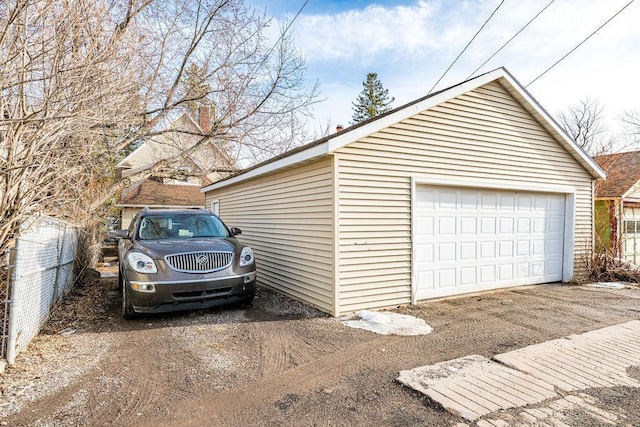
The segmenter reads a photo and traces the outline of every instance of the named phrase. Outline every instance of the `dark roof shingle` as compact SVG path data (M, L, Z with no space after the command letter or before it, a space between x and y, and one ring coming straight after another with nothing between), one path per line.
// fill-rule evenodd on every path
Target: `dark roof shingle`
M594 159L605 171L607 175L606 180L599 180L596 185L596 198L613 198L622 196L633 186L640 180L640 151L628 152L596 156Z
M200 187L196 185L181 185L165 184L152 180L145 180L122 195L118 205L137 206L204 206L205 201L204 194L200 191Z

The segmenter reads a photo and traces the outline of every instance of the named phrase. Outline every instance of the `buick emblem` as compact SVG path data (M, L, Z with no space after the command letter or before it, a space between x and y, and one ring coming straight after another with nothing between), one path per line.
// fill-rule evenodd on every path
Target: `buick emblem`
M199 255L196 260L199 265L204 265L208 263L208 257L205 255Z

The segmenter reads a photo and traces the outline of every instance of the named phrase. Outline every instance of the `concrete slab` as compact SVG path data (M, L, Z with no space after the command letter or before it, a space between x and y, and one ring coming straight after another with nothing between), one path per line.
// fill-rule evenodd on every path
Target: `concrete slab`
M519 409L514 413L496 413L477 421L476 426L481 427L506 426L531 427L549 426L556 427L572 427L576 425L573 417L577 413L584 415L585 419L592 420L593 425L605 425L629 425L624 423L624 416L609 410L603 410L598 406L607 406L592 397L583 393L579 393L575 395L571 395L548 402L539 407L530 407Z
M640 366L640 320L627 323L543 343L506 353L494 356L495 360L508 366L543 380L567 392L582 390L597 387L606 387L623 386L640 387L640 382L628 376L626 371L630 366Z
M515 425L549 425L561 427L567 426L558 414L578 408L605 424L616 424L618 416L598 408L588 396L581 394L562 397L555 392L556 388L568 393L599 387L627 386L640 388L640 382L627 375L627 369L632 366L640 366L640 320L526 347L518 350L494 356L493 360L474 355L400 372L398 381L415 390L424 394L451 412L473 421L502 409L527 407L519 413L519 419L509 421ZM504 419L484 417L481 425L501 425ZM546 404L534 407L542 402Z
M424 394L451 412L473 421L483 416L501 409L506 409L535 404L557 396L552 385L539 379L494 362L482 356L472 355L458 359L400 372L398 381L411 388Z

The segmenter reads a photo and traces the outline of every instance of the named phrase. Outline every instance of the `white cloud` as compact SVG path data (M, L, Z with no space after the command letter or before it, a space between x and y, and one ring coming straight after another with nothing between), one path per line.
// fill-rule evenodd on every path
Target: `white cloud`
M319 78L326 102L316 108L318 119L330 118L335 122L347 123L350 116L351 102L360 90L360 84L370 70L381 74L383 83L396 98L395 107L424 95L431 87L497 6L500 0L458 1L420 0L411 5L399 6L372 5L360 10L350 10L332 14L300 15L294 27L295 42L308 59L310 76ZM640 72L640 32L636 29L640 17L640 4L633 4L601 31L528 89L552 113L561 110L587 96L598 99L608 109L611 116L637 105L636 90L630 90ZM542 15L480 71L486 71L502 66L508 68L522 84L526 85L569 51L626 4L629 0L556 0ZM549 0L511 1L507 0L438 87L442 88L462 81L499 47L528 22Z

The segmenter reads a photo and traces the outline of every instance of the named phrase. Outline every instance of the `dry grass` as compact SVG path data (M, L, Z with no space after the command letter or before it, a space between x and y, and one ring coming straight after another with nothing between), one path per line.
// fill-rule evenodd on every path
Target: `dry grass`
M589 280L597 282L610 282L617 281L635 283L640 283L640 267L632 264L624 260L615 257L607 251L595 252L588 264Z

